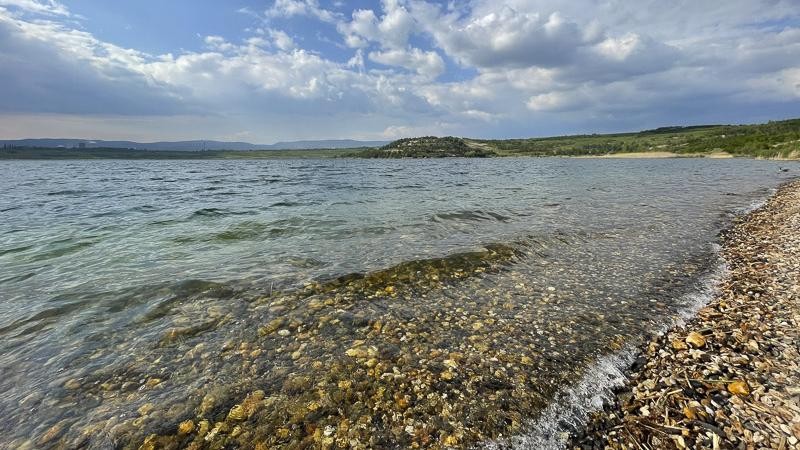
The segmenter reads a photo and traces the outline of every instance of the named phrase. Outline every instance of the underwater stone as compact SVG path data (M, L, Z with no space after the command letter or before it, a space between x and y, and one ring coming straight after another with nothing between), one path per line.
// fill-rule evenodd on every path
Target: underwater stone
M231 408L228 414L227 419L233 421L239 421L244 420L246 415L245 410L242 405L236 405Z
M188 420L181 422L178 427L178 430L179 434L188 434L194 431L195 426L193 421L191 420Z

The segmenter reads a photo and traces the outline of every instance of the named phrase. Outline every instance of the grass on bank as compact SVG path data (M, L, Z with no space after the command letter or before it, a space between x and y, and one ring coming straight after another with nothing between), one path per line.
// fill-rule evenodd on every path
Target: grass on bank
M755 125L720 125L681 127L667 127L633 133L570 136L543 138L498 140L470 140L489 148L502 156L600 156L612 154L655 152L670 152L686 156L701 156L724 152L734 155L761 158L784 158L797 159L800 155L800 118Z

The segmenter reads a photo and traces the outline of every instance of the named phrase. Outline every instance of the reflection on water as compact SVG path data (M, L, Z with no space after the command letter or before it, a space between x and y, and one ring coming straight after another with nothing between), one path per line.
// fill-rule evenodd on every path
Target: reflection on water
M14 447L175 448L191 445L201 448L331 445L356 448L465 446L518 433L547 406L554 393L581 377L597 358L638 340L682 311L686 297L717 262L710 244L733 212L762 197L781 180L777 165L763 161L498 159L494 160L384 161L11 162L0 168L4 186L0 198L0 374L0 443Z

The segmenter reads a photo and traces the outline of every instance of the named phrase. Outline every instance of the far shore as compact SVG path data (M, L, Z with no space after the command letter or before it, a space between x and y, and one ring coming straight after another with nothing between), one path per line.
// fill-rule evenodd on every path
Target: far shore
M734 158L734 155L726 152L700 153L694 154L681 154L673 152L661 151L654 151L652 152L638 152L616 153L601 155L586 155L576 156L573 158L595 158L606 159L610 158L615 159L652 159L675 158L699 158L722 159Z

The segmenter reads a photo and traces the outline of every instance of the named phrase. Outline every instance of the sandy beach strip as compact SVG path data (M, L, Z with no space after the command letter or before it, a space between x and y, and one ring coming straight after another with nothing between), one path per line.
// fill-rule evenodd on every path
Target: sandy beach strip
M646 151L642 152L626 152L612 153L600 155L586 155L574 156L571 158L614 159L653 159L676 158L699 158L722 159L734 158L732 154L725 152L699 153L678 153L667 151Z
M800 449L800 180L785 185L762 207L737 220L722 236L722 254L729 268L716 297L691 320L651 341L629 371L629 382L601 412L595 413L581 433L571 436L568 449Z

